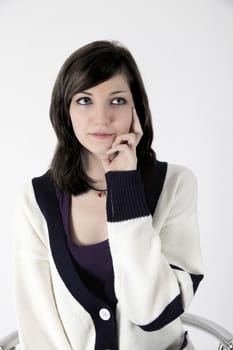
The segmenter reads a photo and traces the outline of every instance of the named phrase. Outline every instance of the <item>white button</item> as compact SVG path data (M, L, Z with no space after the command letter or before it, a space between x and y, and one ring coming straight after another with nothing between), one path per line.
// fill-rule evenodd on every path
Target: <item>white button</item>
M111 314L110 314L109 310L105 309L107 308L102 308L101 310L100 308L99 314L100 318L105 321L107 321L111 318Z

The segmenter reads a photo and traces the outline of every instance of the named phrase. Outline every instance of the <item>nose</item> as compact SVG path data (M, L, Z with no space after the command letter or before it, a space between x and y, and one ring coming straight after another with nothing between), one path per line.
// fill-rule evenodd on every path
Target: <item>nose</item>
M93 114L93 120L96 125L108 125L110 122L112 118L111 113L109 109L107 106L101 105L100 106L96 106L96 107Z

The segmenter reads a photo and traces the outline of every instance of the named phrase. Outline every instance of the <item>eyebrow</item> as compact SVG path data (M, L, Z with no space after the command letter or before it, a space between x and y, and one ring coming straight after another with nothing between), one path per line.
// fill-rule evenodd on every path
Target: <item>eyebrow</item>
M128 91L120 90L116 91L114 91L109 94L112 95L120 93L128 93Z
M116 91L114 91L109 94L112 95L120 93L130 93L128 91L118 90ZM76 94L82 94L80 93L85 94L90 96L94 95L89 92L85 91L81 91Z

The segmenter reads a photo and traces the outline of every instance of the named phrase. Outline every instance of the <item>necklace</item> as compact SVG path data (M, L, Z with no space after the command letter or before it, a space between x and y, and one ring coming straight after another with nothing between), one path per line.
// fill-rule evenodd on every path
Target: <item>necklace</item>
M87 184L89 188L97 192L97 196L101 198L101 197L105 197L107 192L107 189L97 189L93 187L88 184Z

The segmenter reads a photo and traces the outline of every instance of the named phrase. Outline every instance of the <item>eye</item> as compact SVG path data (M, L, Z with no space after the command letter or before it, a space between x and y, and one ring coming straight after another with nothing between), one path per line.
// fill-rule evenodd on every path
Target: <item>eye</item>
M122 105L127 103L125 99L120 97L116 98L113 100L112 101L113 104L116 105Z
M76 102L81 105L84 105L91 104L91 102L90 98L86 97L81 97L83 98L78 99Z

